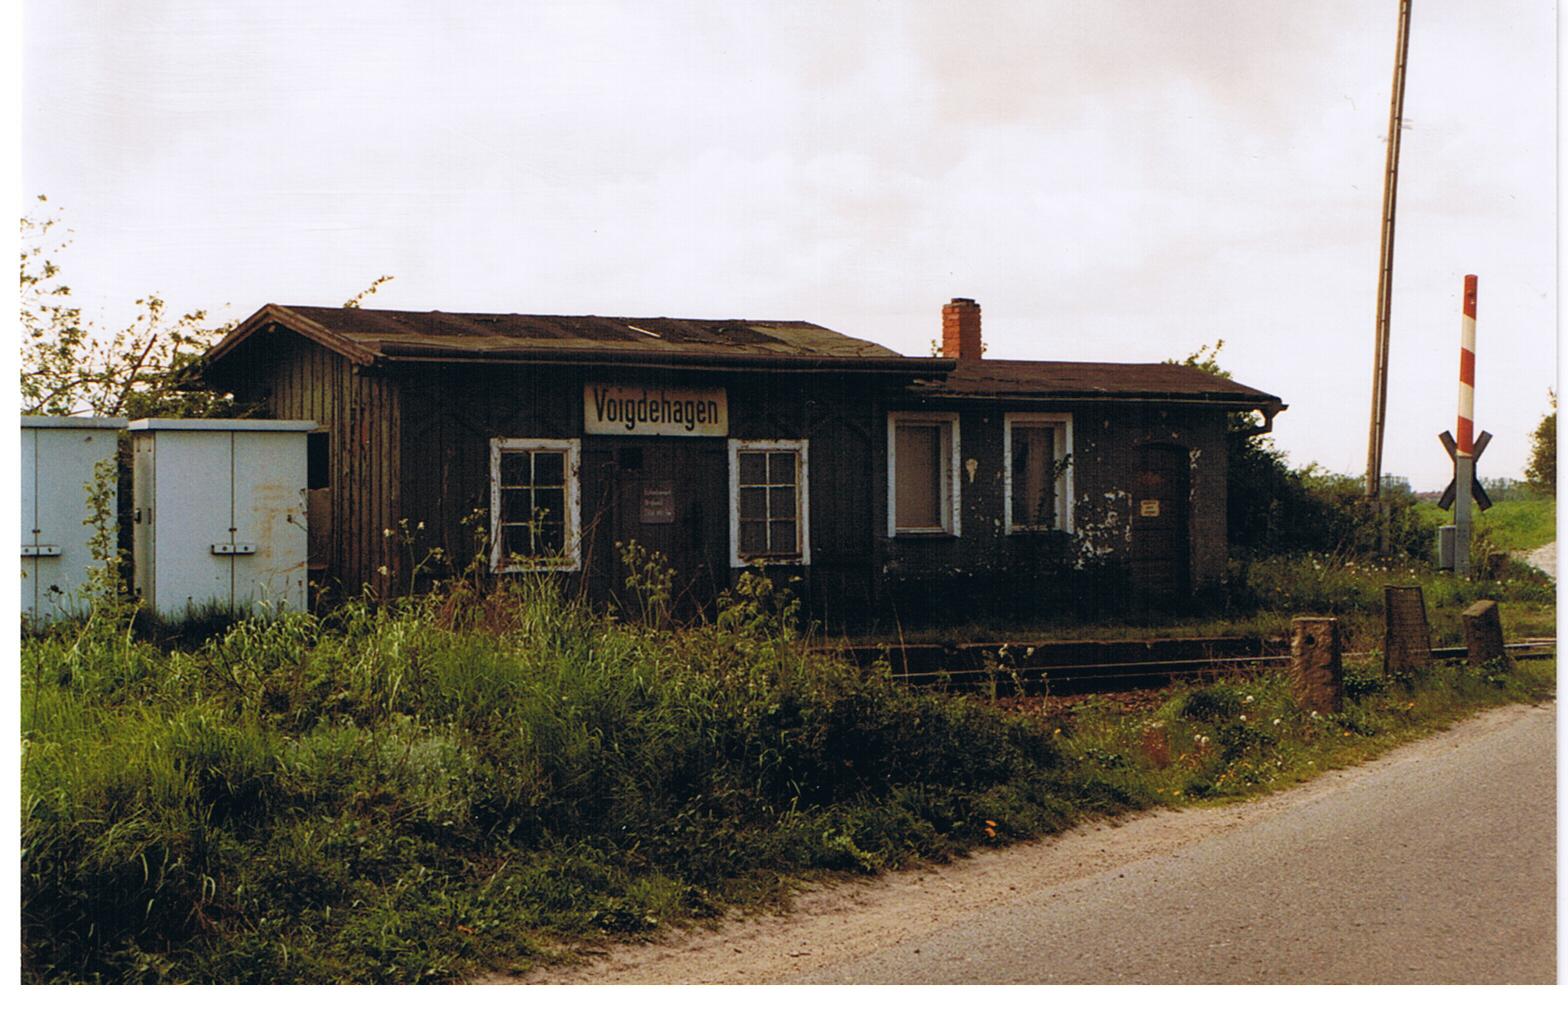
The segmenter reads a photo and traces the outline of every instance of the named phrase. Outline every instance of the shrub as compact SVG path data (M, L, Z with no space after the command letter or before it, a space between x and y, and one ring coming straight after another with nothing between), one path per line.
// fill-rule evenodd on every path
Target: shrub
M26 974L31 980L412 980L453 977L484 950L530 950L533 930L638 932L670 914L705 909L789 871L876 869L1062 823L1072 814L1074 782L1043 726L968 700L911 692L883 670L865 673L799 642L794 601L762 576L747 576L711 624L673 631L652 614L624 624L596 614L542 580L488 589L458 583L388 605L350 604L325 621L305 614L241 622L190 650L167 649L86 623L23 642L23 936ZM1123 806L1113 786L1094 793L1098 807Z
M1240 713L1243 706L1243 695L1233 687L1225 685L1213 685L1196 690L1187 695L1181 710L1182 716L1193 721L1216 722L1228 719Z
M544 579L483 588L461 580L392 604L348 604L327 619L298 615L240 623L190 649L157 647L104 616L50 630L22 642L22 972L29 981L399 982L456 979L481 967L531 964L558 938L641 933L672 917L713 915L731 901L763 902L786 894L791 877L818 871L867 872L1056 829L1085 814L1114 812L1193 794L1245 795L1293 771L1306 744L1381 742L1416 720L1526 693L1508 673L1448 670L1408 681L1396 697L1352 673L1353 700L1343 715L1307 717L1294 707L1282 676L1204 685L1163 706L1150 722L1087 708L1062 728L976 700L909 691L882 666L865 673L800 641L795 601L763 576L746 576L711 624L674 631L654 615L623 623L595 613ZM1357 601L1381 590L1357 581L1346 592Z

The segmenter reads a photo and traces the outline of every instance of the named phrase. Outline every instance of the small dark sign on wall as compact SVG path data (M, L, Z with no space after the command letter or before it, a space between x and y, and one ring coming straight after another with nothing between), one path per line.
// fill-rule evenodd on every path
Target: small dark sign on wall
M675 521L675 507L672 480L646 481L642 486L640 509L640 523L649 525L670 524Z

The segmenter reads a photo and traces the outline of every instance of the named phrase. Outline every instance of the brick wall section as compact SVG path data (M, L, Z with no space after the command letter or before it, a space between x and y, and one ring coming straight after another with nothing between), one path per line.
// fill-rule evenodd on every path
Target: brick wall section
M942 354L946 358L974 360L982 359L981 307L972 299L956 298L944 305L942 312L943 339Z

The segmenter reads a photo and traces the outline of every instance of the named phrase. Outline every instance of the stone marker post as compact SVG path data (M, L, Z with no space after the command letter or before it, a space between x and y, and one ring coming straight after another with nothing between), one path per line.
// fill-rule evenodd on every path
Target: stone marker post
M1340 630L1337 618L1300 617L1292 620L1292 688L1296 701L1302 709L1326 714L1341 711L1343 704L1343 689Z
M1476 602L1463 612L1462 619L1467 652L1467 663L1472 666L1480 666L1492 661L1506 658L1498 603L1491 600L1482 600Z
M1425 669L1430 665L1431 655L1430 634L1422 589L1418 586L1385 586L1385 616L1383 674L1388 675Z

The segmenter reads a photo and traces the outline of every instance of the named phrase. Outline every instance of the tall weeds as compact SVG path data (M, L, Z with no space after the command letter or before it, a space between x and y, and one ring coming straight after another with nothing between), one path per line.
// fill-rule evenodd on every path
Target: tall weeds
M1232 598L1236 610L1256 614L1281 613L1280 632L1286 624L1282 619L1292 615L1329 614L1347 617L1354 645L1369 649L1379 645L1385 586L1421 586L1431 616L1436 644L1462 642L1460 612L1475 600L1488 599L1502 602L1511 628L1524 627L1528 633L1553 632L1555 620L1555 585L1550 577L1526 565L1511 561L1499 579L1469 579L1434 570L1426 563L1400 558L1382 559L1319 555L1274 556L1230 564Z
M1326 743L1377 743L1476 703L1548 691L1551 684L1460 674L1397 693L1363 679L1346 714L1318 723L1294 711L1280 680L1237 693L1220 689L1168 706L1149 721L1092 712L1064 724L1004 712L983 701L911 692L880 669L865 674L800 640L797 603L753 574L725 596L711 624L669 628L655 592L620 621L595 612L542 577L491 587L470 576L397 603L350 603L325 619L299 614L242 621L189 650L138 640L126 613L98 615L25 638L21 647L23 976L31 981L402 982L461 978L482 969L527 968L569 939L636 932L785 894L792 878L822 870L865 872L1057 829L1077 816L1202 796L1242 794L1309 771Z
M26 975L36 980L406 980L453 976L474 963L527 961L543 935L626 931L778 891L785 874L816 869L874 870L916 856L946 856L977 841L1004 810L1014 829L1045 829L1069 816L1055 749L1037 728L973 703L909 693L880 672L865 676L797 641L794 604L756 575L728 595L714 623L678 631L658 625L658 612L627 625L596 614L539 578L494 589L463 583L390 605L350 604L324 621L301 613L241 622L192 651L165 650L88 621L23 643L23 928Z

